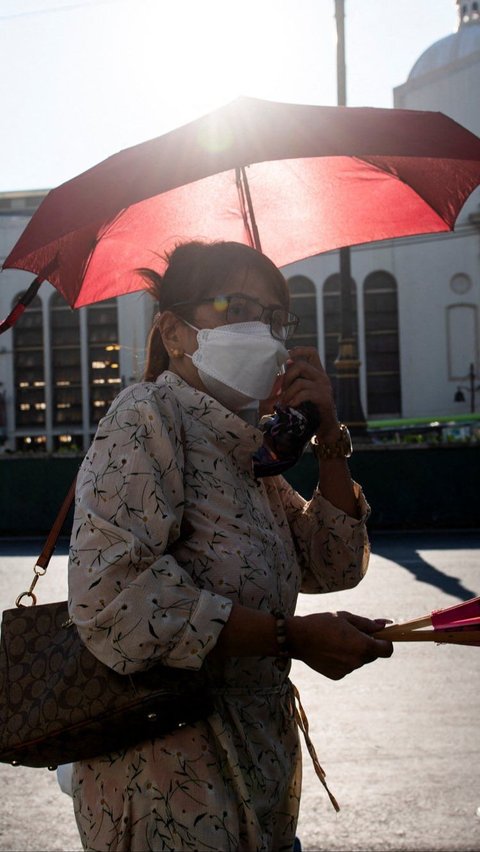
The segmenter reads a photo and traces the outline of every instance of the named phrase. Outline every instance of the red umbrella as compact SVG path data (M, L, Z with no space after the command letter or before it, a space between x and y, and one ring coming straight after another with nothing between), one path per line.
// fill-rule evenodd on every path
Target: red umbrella
M441 113L383 109L309 106L241 98L212 113L164 135L118 153L49 193L2 266L31 270L41 280L47 279L76 307L141 289L144 285L135 268L149 266L163 271L163 253L179 242L193 238L238 240L260 247L278 266L343 246L408 235L452 230L462 204L480 182L480 139Z

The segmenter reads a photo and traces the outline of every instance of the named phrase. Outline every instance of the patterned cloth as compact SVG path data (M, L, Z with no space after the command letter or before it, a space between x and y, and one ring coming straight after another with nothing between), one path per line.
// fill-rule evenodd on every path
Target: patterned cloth
M293 614L298 592L320 593L355 586L364 574L369 559L365 523L368 509L359 487L355 486L363 519L353 519L331 505L317 490L308 504L279 476L256 481L251 472L251 456L261 443L262 433L209 397L188 385L171 372L164 372L155 383L136 384L122 391L101 423L79 473L69 564L69 602L71 615L89 649L107 665L125 674L159 663L193 670L204 666L215 697L215 712L205 720L129 749L75 764L73 778L74 808L82 841L86 850L182 850L292 850L300 798L301 760L291 683L271 657L231 658L222 663L210 655L234 602L268 612L276 609Z

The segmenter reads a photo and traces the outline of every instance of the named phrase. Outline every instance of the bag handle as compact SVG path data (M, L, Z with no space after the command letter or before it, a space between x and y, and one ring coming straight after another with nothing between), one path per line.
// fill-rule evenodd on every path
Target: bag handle
M45 574L62 528L67 515L75 496L76 475L64 499L60 509L45 542L42 550L33 569L35 575L28 591L21 593L17 598L15 603L17 607L26 606L20 602L25 597L31 598L31 605L35 605L37 601L36 595L33 592L39 577Z

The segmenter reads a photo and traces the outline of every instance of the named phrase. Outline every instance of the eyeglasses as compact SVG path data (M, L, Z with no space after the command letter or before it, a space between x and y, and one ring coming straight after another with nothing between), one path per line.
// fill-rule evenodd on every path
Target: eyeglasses
M185 305L212 304L217 312L224 315L225 324L232 324L259 321L269 325L272 336L278 340L284 341L292 337L299 323L299 319L297 315L277 305L269 306L264 306L255 298L241 294L231 294L201 299L198 303L184 302L176 303L170 306L171 310Z

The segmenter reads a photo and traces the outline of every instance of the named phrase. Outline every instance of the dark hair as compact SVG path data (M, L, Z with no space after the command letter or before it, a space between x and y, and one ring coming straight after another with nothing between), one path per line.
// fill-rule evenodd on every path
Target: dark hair
M282 273L268 257L255 249L241 243L221 241L210 243L194 241L179 245L165 257L167 265L163 276L152 269L142 268L137 270L147 283L147 289L157 302L160 314L180 302L192 303L175 309L175 313L188 318L201 299L222 294L233 280L253 272L260 274L271 284L279 303L288 307L289 299L288 287ZM155 381L156 377L168 367L169 357L162 340L158 325L155 320L147 342L147 353L144 381Z

